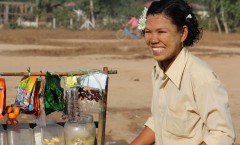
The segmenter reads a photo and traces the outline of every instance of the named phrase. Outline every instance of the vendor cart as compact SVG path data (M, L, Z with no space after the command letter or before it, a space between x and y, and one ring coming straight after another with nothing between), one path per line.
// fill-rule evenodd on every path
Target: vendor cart
M107 79L105 89L102 100L99 100L100 108L100 110L98 114L98 121L96 122L95 123L97 127L97 136L96 134L97 145L104 145L105 143L105 135L106 119L107 103L108 85L108 76ZM32 76L45 76L46 74L46 72L8 72L2 72L1 71L0 76L27 76L31 75ZM56 72L52 75L65 76L79 76L84 75L88 72L80 71L78 71L73 72ZM108 67L104 67L103 70L104 73L108 75L109 74L117 74L117 71L115 70L108 70ZM28 125L32 128L36 125L33 123ZM59 122L60 125L62 125L65 123L63 122ZM3 124L3 126L6 126L6 124Z

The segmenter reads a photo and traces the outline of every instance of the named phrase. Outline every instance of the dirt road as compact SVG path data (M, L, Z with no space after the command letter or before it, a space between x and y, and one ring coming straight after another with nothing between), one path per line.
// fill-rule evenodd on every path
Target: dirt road
M108 104L106 134L106 144L123 145L127 145L141 130L145 121L150 114L151 94L151 79L150 77L152 66L154 62L148 52L143 40L133 40L120 41L115 39L115 32L106 31L106 32L89 31L85 32L76 32L61 30L26 30L0 30L0 56L1 68L0 72L25 72L28 67L33 71L48 71L55 72L70 71L82 69L92 69L94 68L101 69L106 66L110 69L118 70L118 74L114 75L110 75L109 85ZM229 100L233 122L237 136L236 144L240 145L240 107L240 91L239 87L240 77L239 78L240 70L239 66L240 58L240 35L235 34L227 35L221 35L214 33L206 33L201 41L194 47L189 49L195 54L210 64L217 73L219 77L225 85L229 94ZM7 87L7 104L13 103L16 95L16 89L21 77L6 77Z

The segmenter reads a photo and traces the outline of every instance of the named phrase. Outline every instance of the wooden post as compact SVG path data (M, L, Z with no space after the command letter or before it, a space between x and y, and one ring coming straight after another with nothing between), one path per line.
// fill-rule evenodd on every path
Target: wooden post
M93 28L95 28L95 21L94 14L93 10L94 12L93 2L94 1L90 0L90 5L91 19L91 23L93 24Z
M105 135L106 119L107 103L108 86L108 77L107 80L105 88L105 91L103 97L102 101L101 99L100 102L100 107L101 105L100 109L101 109L99 113L98 129L97 144L98 145L104 145L105 143ZM106 73L108 73L108 68L106 67L104 67L103 70Z
M56 20L57 19L53 18L53 29L56 29Z
M74 28L73 27L73 20L74 19L70 18L70 29Z
M46 72L29 72L31 73L25 72L0 72L0 76L46 76ZM79 75L83 75L88 73L86 72L72 72L74 73L68 72L61 72L51 73L50 71L51 75L66 76Z
M33 76L46 76L46 72L29 72L31 73L25 72L0 72L0 76L30 76L28 75ZM49 72L52 74L50 75L66 76L70 76L83 75L88 73L88 71L80 71L78 72L53 72L55 73ZM107 70L106 74L117 74L117 70ZM92 72L94 72L93 70Z
M9 5L7 4L5 5L4 18L4 24L7 24L8 22L9 9Z

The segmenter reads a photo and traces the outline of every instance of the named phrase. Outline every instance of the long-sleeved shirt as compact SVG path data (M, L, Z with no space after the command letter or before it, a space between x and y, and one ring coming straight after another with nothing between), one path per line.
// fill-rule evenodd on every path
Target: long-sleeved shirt
M154 67L152 75L153 89L153 94L151 110L152 115L145 124L155 132L155 145L198 145L203 141L208 145L232 145L235 140L235 134L231 118L228 101L228 95L225 88L211 68L203 61L192 54L184 47L165 74L158 63Z

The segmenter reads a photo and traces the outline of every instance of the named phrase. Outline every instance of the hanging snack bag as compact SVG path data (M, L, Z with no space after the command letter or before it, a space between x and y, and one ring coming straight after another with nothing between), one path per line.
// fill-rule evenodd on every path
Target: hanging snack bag
M80 112L98 112L100 111L99 100L102 100L104 92L99 91L101 90L90 88L84 87L80 87L78 91L79 91L79 97L80 99L78 101L80 110L82 111Z
M69 87L77 87L78 83L77 85L77 77L75 76L69 76L67 77L66 78L66 86Z
M17 94L15 102L15 106L16 105L20 106L23 111L25 110L26 111L32 111L31 98L35 97L33 92L35 87L35 83L37 78L36 76L31 76L25 77L27 76L23 77L21 81L19 86L18 87Z
M79 106L78 102L79 96L78 88L69 88L65 91L64 104L63 115L63 119L66 119L67 117L67 120L72 121L74 120L77 121L80 119L80 113Z
M32 97L31 98L31 105L30 103L32 114L36 115L34 116L39 116L40 114L40 97L43 96L44 90L44 84L45 82L41 80L43 79L37 79L37 81L36 81Z
M6 90L5 79L4 78L0 78L0 119L2 119L4 114L3 115L4 111L3 113L5 106L6 108Z
M83 112L99 112L101 107L100 106L100 100L104 100L103 99L105 93L105 89L107 82L108 76L105 74L99 71L100 72L91 72L85 75L79 76L77 79L78 85L80 86L79 91L79 98L80 96L79 102L80 110Z
M46 115L47 115L55 111L62 111L63 109L64 104L63 99L63 93L64 91L60 84L60 80L59 76L55 75L51 75L48 71L46 74L46 80L45 91L44 102Z

